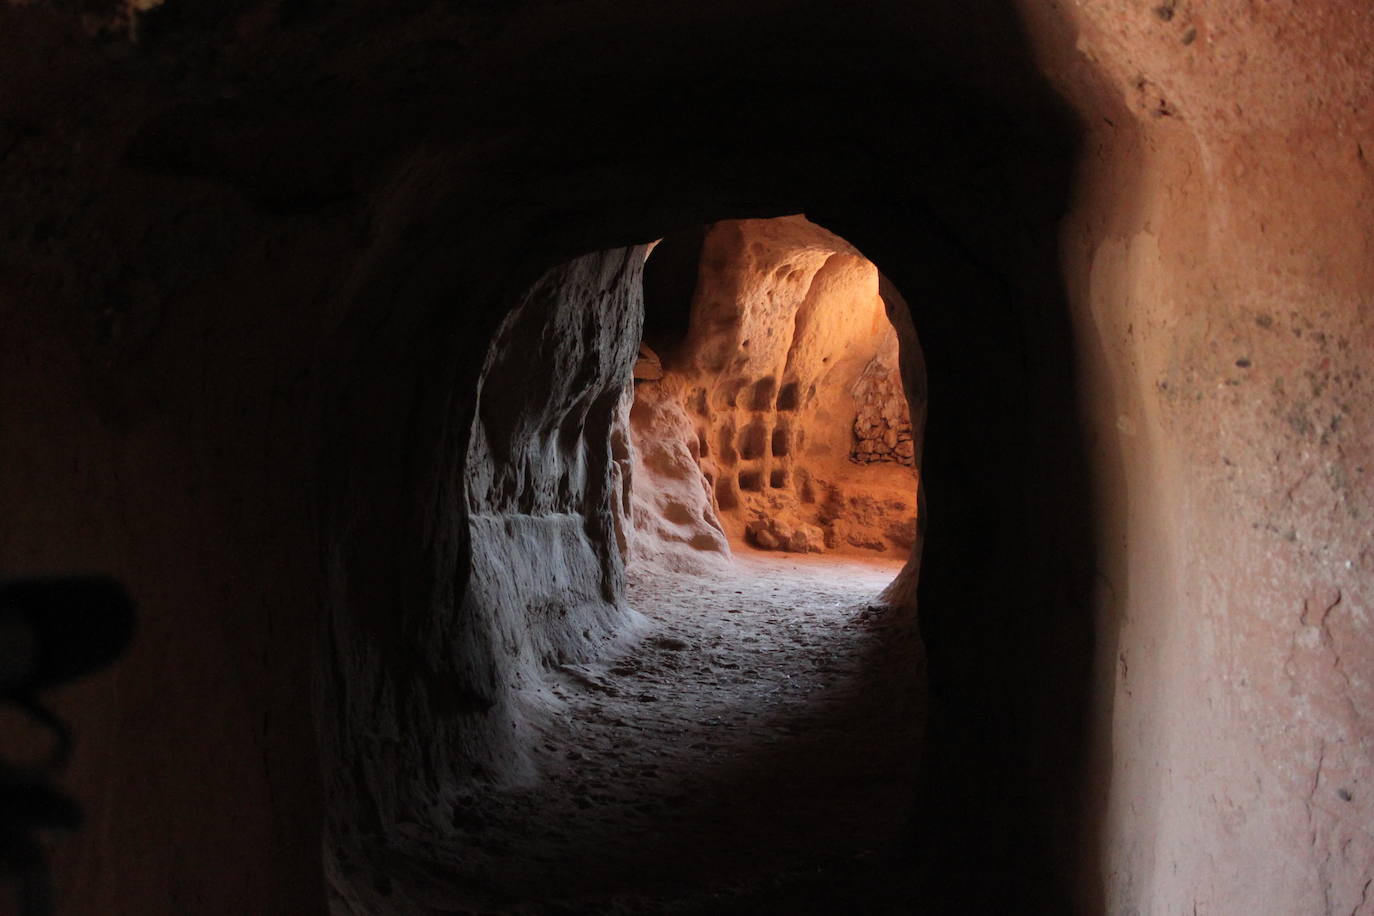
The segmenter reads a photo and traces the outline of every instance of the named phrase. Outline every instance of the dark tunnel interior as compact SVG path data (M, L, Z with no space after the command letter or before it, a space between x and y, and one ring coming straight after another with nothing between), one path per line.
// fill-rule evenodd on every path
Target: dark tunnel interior
M561 395L542 384L501 390L490 421L468 419L479 372L488 331L530 283L541 301L570 288L611 284L604 265L597 280L584 279L585 262L543 273L565 257L669 234L709 205L708 216L773 216L794 207L860 246L908 296L929 367L928 440L921 468L930 505L919 627L929 655L930 722L924 758L911 762L926 787L912 816L911 845L932 876L926 906L1068 907L1070 853L1053 842L1073 832L1091 628L1087 599L1089 494L1082 489L1071 345L1053 227L1064 210L1074 149L1074 125L1029 69L1008 22L1000 65L1014 72L1019 98L1000 98L945 71L951 62L911 56L909 70L843 93L843 105L818 105L840 62L771 21L768 38L725 86L692 85L703 68L663 59L698 51L696 43L672 43L641 63L662 81L634 115L584 104L604 93L559 79L581 53L567 36L507 99L483 99L495 119L522 112L520 148L504 148L495 172L541 203L485 221L481 279L439 277L430 262L453 264L455 248L471 245L466 190L436 198L435 213L403 229L406 272L430 288L393 290L374 298L382 309L416 301L411 323L365 339L359 361L339 360L346 395L340 417L357 456L327 451L325 474L352 471L340 502L357 512L359 478L384 502L343 553L344 590L333 610L335 630L374 643L376 672L342 671L335 703L400 677L432 702L477 712L476 723L457 715L440 745L470 746L486 768L505 767L516 754L500 727L502 659L480 627L524 599L474 572L444 568L468 551L504 571L515 547L495 548L502 535L484 527L480 545L446 518L402 516L401 492L435 516L455 478L478 462L525 461L522 495L494 494L481 515L567 510L536 487L532 502L520 503L542 472L508 418L533 426L541 408ZM582 352L553 353L530 315L502 328L514 372L592 359L604 376L612 359L605 336L626 314L611 311L590 327L558 313L549 319L563 340L581 334ZM344 764L332 797L353 800L397 792L373 830L405 815L396 775L358 777L355 761L406 753L345 743L333 753ZM459 780L463 756L436 759L433 727L401 708L385 708L376 724L423 737L421 781ZM394 427L360 438L352 428L370 400L389 401L433 378L450 379L444 389L422 393L421 417L397 415ZM584 652L610 632L618 582L602 581L600 597L577 596L601 628ZM920 99L923 141L897 132L866 140L913 99ZM400 471L374 443L408 441L410 460L427 464L391 489L377 484ZM471 421L509 439L474 455L455 437ZM428 662L429 671L416 680L411 653L454 643L478 645ZM419 340L435 342L400 378L369 364L413 353ZM467 298L484 291L495 308L454 310L443 299L458 284ZM608 394L587 418L584 436L605 436ZM393 283L402 270L388 259L366 281ZM429 532L397 557L396 531ZM798 124L808 125L805 145L778 144ZM607 543L605 516L592 518L594 544ZM429 571L433 584L416 585L406 561ZM550 642L579 642L556 621ZM525 591L553 589L536 571ZM640 32L626 53L656 46ZM395 565L381 576L376 557L390 554ZM411 601L385 600L394 583ZM415 363L434 367L413 380ZM728 106L707 101L742 94ZM690 153L682 138L702 138Z

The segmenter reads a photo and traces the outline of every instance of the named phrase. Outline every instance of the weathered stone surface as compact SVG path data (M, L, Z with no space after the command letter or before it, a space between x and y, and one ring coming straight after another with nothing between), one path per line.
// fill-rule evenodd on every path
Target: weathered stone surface
M663 371L660 359L656 353L645 344L640 343L638 357L632 369L632 377L637 380L657 380L663 378Z
M867 415L875 431L867 459L896 461L897 425L910 438L911 424L898 375L897 337L884 313L876 269L844 241L798 216L781 219L720 222L705 235L688 336L678 347L663 387L637 389L650 398L674 397L690 414L696 433L684 432L724 530L755 547L796 551L910 549L911 543L893 544L882 532L915 516L916 477L910 470L854 467L850 432ZM817 489L875 490L892 519L871 511L849 526L871 525L871 533L833 537L827 530L843 513L827 513L806 494ZM635 441L647 443L648 427L635 426ZM908 449L906 467L914 466L914 450Z
M891 461L910 467L915 467L915 451L912 445L912 424L894 347L879 353L866 368L854 386L854 396L859 405L854 424L854 440L850 456L857 462Z
M690 417L668 387L654 382L635 385L629 423L634 473L629 502L632 508L629 540L631 561L680 572L719 573L723 563L730 555L729 544L714 507L711 483L701 475L698 453L698 437Z
M818 526L795 520L774 516L748 522L745 527L745 536L749 543L764 550L782 550L794 553L823 552L828 545L825 533Z

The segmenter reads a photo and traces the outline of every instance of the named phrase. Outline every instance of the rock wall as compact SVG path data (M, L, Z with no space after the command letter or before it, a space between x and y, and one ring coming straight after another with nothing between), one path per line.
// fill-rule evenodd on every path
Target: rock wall
M641 568L659 568L703 574L725 574L731 549L717 513L710 481L703 475L696 427L678 399L664 386L649 380L634 386L627 427L632 471L629 479L628 559Z
M856 462L865 463L888 461L914 468L916 461L911 418L898 366L876 359L865 369L855 387L855 399L860 406L853 425L854 439L851 456Z
M799 552L850 550L907 553L915 539L916 479L912 471L855 468L850 461L850 431L876 388L869 375L882 374L882 385L897 386L886 398L907 408L896 372L897 338L885 314L876 268L847 243L801 217L719 222L705 235L687 335L669 354L662 379L638 384L635 413L646 420L630 425L640 450L661 448L652 441L670 432L669 424L648 421L650 411L674 410L672 434L686 440L675 448L691 455L710 502L691 514L694 534L704 549L717 550L715 530L760 549ZM913 455L908 416L905 451Z
M1373 905L1374 735L1368 713L1374 703L1374 573L1367 534L1374 505L1374 389L1367 370L1373 351L1374 178L1367 159L1374 133L1374 18L1365 4L1329 2L1306 8L1249 5L1222 1L1124 9L1080 7L1057 26L1033 14L1046 65L1080 108L1090 112L1079 202L1062 230L1088 394L1091 455L1102 499L1094 717L1093 847L1102 853L1087 881L1103 893L1093 905L1109 912L1364 913Z
M546 272L517 299L490 339L476 376L473 410L454 413L434 432L457 447L441 458L425 488L426 502L461 501L427 519L441 558L421 581L408 584L407 620L385 641L358 624L357 587L339 592L333 636L337 662L348 664L347 675L327 682L329 706L347 712L326 729L325 783L335 801L325 839L325 858L335 908L355 913L412 912L416 888L394 888L389 871L408 856L417 864L434 858L434 844L451 839L466 797L488 785L517 783L532 777L524 755L531 707L541 704L541 672L590 658L628 626L633 614L623 603L623 561L615 534L615 512L623 493L612 435L640 335L642 247L584 256ZM337 571L345 579L377 575L365 560Z

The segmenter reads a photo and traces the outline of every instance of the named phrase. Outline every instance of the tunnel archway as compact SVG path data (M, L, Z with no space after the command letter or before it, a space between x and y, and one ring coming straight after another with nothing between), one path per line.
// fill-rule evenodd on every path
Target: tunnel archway
M490 548L470 541L469 510L453 478L471 459L462 442L483 347L514 303L569 255L658 238L704 217L781 215L801 210L856 244L882 267L912 303L930 370L930 443L925 472L932 509L921 600L922 628L931 656L932 722L923 778L928 791L912 842L940 839L923 850L935 897L995 907L998 900L1068 900L1077 855L1079 742L1091 624L1084 596L1088 505L1077 424L1068 318L1058 277L1054 226L1065 203L1073 131L1049 96L1004 103L917 70L898 94L890 85L874 95L866 112L906 96L932 99L940 144L877 150L848 142L861 112L819 129L826 139L760 163L714 147L721 128L699 131L719 165L703 175L680 140L694 136L687 109L661 103L635 126L637 141L619 148L607 120L580 123L552 109L528 115L540 138L501 167L545 176L548 188L577 187L579 200L511 212L508 222L475 226L465 216L466 192L434 192L442 165L420 161L391 191L403 200L423 184L426 200L393 205L405 217L359 281L392 283L400 262L426 285L417 290L387 288L386 302L428 300L382 340L368 339L360 366L345 353L344 377L369 379L365 402L415 401L416 377L445 380L421 393L404 426L380 433L382 442L405 442L413 467L402 476L395 462L364 451L359 472L386 503L366 510L377 538L345 549L356 557L397 556L393 531L416 526L399 509L419 505L431 531L398 553L407 558L383 578L374 569L334 608L336 633L379 654L334 686L344 696L369 692L415 662L408 629L423 635L425 646L462 645L456 657L430 659L425 676L410 675L418 710L377 709L391 733L426 732L429 747L385 752L345 733L333 753L344 759L385 758L377 772L389 772L401 753L426 762L414 774L431 796L447 778L467 778L437 747L464 749L483 773L520 767L497 658L518 627L515 597L492 598L456 560ZM770 138L797 115L791 91L777 91L767 119L731 121L724 131L740 149L772 149ZM584 652L610 636L616 613L615 583L603 581L568 603L600 602L596 627L577 630ZM361 630L349 606L396 607L391 588L415 589L416 571L435 566L401 612ZM379 792L356 768L331 788L335 797L366 798ZM605 290L618 268L604 263L588 280L558 281ZM447 309L442 299L460 292L464 299L500 304L495 309ZM455 716L436 736L425 708L436 702ZM349 438L360 402L345 398L340 437ZM404 793L387 777L387 803L405 809ZM420 441L443 441L438 462L426 460ZM819 150L843 152L845 164L813 162ZM1013 44L1004 63L1009 71L1026 65ZM761 99L777 84L765 78L750 91ZM547 149L580 151L570 159L541 155ZM451 253L465 246L472 253L455 265ZM359 581L343 562L340 581Z
M518 751L529 758L534 775L527 783L511 776L450 784L455 817L444 854L451 887L436 875L426 897L475 905L530 894L529 905L649 907L797 912L799 892L816 912L906 903L915 896L905 864L891 861L908 833L923 706L921 655L909 609L882 611L871 604L901 566L883 536L905 557L915 510L916 477L896 464L873 475L851 455L871 368L896 385L897 339L884 313L888 304L910 326L901 299L880 295L876 269L840 240L796 217L716 226L706 261L720 259L685 291L701 345L728 351L698 375L692 347L665 350L634 384L631 410L622 343L619 380L584 358L578 371L527 384L530 364L575 367L589 335L625 333L623 296L605 287L637 287L623 272L644 249L596 253L550 273L565 280L559 301L546 308L543 282L493 344L481 385L499 396L478 409L479 457L480 529L482 586L504 577L506 594L543 628L529 648L539 663L526 672L507 664L501 677L517 682L519 698L509 709ZM570 469L587 467L610 477L609 508L617 539L591 538L588 546L630 611L607 627L612 644L583 645L544 621L548 582L540 583L502 542L510 530L540 545L535 562L568 581L559 609L571 628L596 619L574 611L589 603L594 578L570 563L567 529L540 542L538 514L552 530L568 521L567 507L540 512L531 493L568 493L577 487ZM731 518L732 547L716 512L741 515L748 492L718 509L708 475L738 471L696 451L700 437L716 441L737 415L757 423L775 404L780 373L807 387L778 413L797 450L784 465L826 500L806 502L804 489L769 488L743 518ZM814 541L773 544L792 550L765 561L746 540L752 521L815 512ZM492 493L513 492L509 521L490 509ZM390 854L423 862L434 856L403 840ZM810 261L800 276L775 287L780 265ZM485 480L521 474L547 480L492 487ZM598 263L616 270L594 284L579 282ZM740 462L760 461L731 429ZM413 887L393 890L392 906L405 910ZM874 517L874 491L897 503ZM557 457L538 467L524 457L554 449ZM720 313L761 310L738 324ZM619 588L617 554L625 559L627 589ZM704 331L713 314L733 330ZM726 422L711 430L712 407ZM569 440L569 425L590 435Z

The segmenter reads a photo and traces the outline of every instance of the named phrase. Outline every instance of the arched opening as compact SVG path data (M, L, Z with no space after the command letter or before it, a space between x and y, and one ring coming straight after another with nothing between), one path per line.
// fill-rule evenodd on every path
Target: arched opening
M1045 662L1091 631L1082 604L1081 540L1087 536L1074 517L1051 511L1061 498L1066 505L1087 506L1086 478L1073 472L1077 443L1070 337L1055 267L1054 225L1063 187L1056 123L1051 112L1016 150L1018 167L997 170L995 181L983 157L924 151L930 184L917 191L877 179L855 191L853 175L869 175L865 149L850 166L829 171L805 158L747 169L725 181L714 173L662 197L663 177L682 154L664 147L664 164L617 178L570 212L547 214L535 231L472 223L463 198L435 195L422 181L399 183L395 207L421 206L354 283L361 297L394 297L395 264L429 264L417 294L439 302L398 326L380 305L362 312L359 327L383 327L382 338L363 337L338 411L338 438L357 455L350 472L368 483L340 499L352 528L330 519L340 559L332 632L340 665L334 703L350 710L326 737L332 885L361 910L404 912L419 899L478 900L493 886L433 860L465 861L462 854L493 835L484 807L548 772L560 741L544 742L534 728L541 707L571 702L573 686L594 699L607 684L594 666L612 656L637 616L626 592L623 547L631 536L616 525L616 500L631 501L615 481L630 441L613 431L625 376L638 359L636 303L646 244L706 219L777 217L801 211L881 264L887 286L902 289L929 365L929 444L921 477L932 495L932 531L922 564L920 634L930 654L928 740L906 758L916 800L885 853L901 860L864 875L863 888L918 893L933 908L996 907L1000 901L1048 900L1048 907L1070 895L1063 861L1080 815L1074 778L1084 654L1075 647L1060 665ZM679 441L730 462L736 510L770 495L775 454L769 423L755 424L755 405L770 417L796 413L808 402L799 380L778 372L727 379L709 395L733 413L718 429L688 429ZM1022 125L957 109L948 90L948 136L978 148L977 132L990 122L1015 135ZM359 442L352 432L356 415L407 400L410 413L384 418L385 435ZM573 146L623 153L583 125L551 117L549 137L573 137ZM542 152L569 142L543 139L524 168L565 175L568 166ZM894 604L916 604L914 567L899 575L890 592ZM997 193L954 194L946 174L993 183ZM478 239L490 256L456 270L451 252ZM540 687L547 670L571 679L567 698ZM484 308L445 308L444 296L478 297ZM385 448L405 441L412 465L397 464ZM421 881L397 882L396 862L408 862ZM589 802L568 818L602 806L593 791L571 793ZM987 112L978 97L959 97L968 110ZM719 503L721 477L702 495ZM1020 729L1029 720L1046 724L1043 732Z
M905 302L881 293L877 269L848 244L798 215L774 220L726 221L689 236L699 268L677 292L678 319L671 299L642 303L637 295L646 247L592 254L548 273L498 332L484 369L468 469L480 588L497 593L527 664L499 676L518 679L520 691L500 712L515 732L509 751L523 769L463 775L447 787L457 820L448 840L448 879L466 890L431 891L467 907L515 898L533 886L538 904L651 912L666 908L796 913L798 894L816 909L877 909L916 893L903 854L914 818L924 691L922 655L911 608L879 599L915 548L917 480L913 463L873 461L865 416L909 416L876 401L875 390L905 399L891 310L909 328ZM656 350L640 343L639 308L657 315L647 326L686 328L677 341L655 333ZM908 377L920 382L914 336L902 340ZM680 260L671 240L658 244L670 265ZM555 371L530 380L530 365L550 365ZM521 560L512 555L528 543L539 547Z

